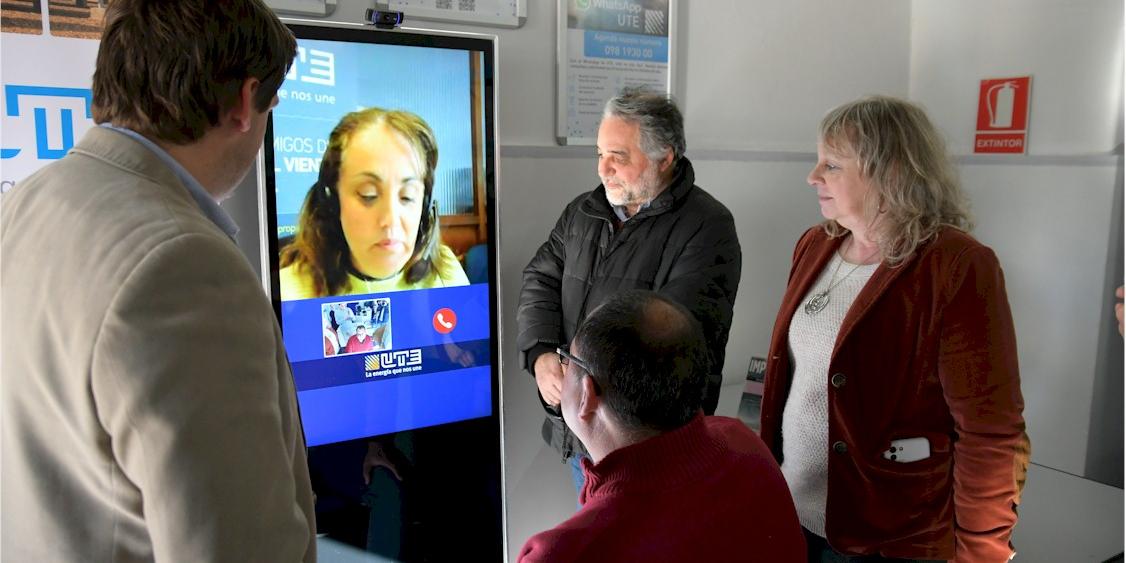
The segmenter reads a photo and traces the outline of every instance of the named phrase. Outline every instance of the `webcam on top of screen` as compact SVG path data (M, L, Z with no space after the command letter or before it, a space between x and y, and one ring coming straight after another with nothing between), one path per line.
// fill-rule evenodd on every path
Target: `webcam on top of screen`
M393 29L399 27L405 18L403 12L378 10L368 8L365 13L364 24L374 25L378 29Z

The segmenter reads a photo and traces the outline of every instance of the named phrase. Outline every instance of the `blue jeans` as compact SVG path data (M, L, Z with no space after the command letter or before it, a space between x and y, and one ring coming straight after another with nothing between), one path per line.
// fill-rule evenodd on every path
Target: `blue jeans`
M576 490L576 496L580 495L585 483L585 477L581 465L580 460L584 458L590 458L584 454L574 453L569 459L569 464L571 469L573 482ZM577 507L581 509L582 504L577 501Z

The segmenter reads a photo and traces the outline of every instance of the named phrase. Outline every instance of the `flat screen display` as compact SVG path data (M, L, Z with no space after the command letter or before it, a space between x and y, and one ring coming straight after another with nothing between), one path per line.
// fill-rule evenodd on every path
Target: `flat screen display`
M491 124L487 116L485 51L470 48L301 38L296 60L281 88L272 119L272 141L266 154L274 185L275 296L310 446L488 416L494 413L490 258ZM400 39L397 34L360 31L361 39ZM322 169L330 144L336 145L333 173ZM432 148L437 157L431 171L425 151ZM449 38L418 36L438 45ZM430 270L412 277L412 268Z
M290 25L298 39L298 55L279 91L264 147L267 241L272 294L292 368L306 436L322 531L381 554L409 560L443 560L440 543L428 539L464 533L471 549L460 554L500 555L500 448L495 256L494 47L493 39L393 31ZM448 502L460 498L461 509L452 510ZM399 498L388 505L372 499ZM386 530L393 518L399 527Z

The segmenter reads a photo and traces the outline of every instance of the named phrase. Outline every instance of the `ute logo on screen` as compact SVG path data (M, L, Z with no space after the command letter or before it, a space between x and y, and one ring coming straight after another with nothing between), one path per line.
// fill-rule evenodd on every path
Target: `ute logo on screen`
M422 364L421 349L406 350L377 353L366 356L364 360L365 366L365 378L380 377L422 371Z
M298 80L302 82L327 86L336 86L336 73L335 56L333 52L327 50L313 49L307 49L303 46L299 46L296 59L286 74L287 80Z

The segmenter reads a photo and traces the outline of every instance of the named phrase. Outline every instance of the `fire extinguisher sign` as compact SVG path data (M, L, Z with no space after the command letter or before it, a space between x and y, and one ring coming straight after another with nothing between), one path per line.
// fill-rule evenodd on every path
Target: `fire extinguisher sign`
M987 79L981 81L974 149L974 153L1011 153L1024 154L1027 149L1028 118L1031 76L1022 77Z

